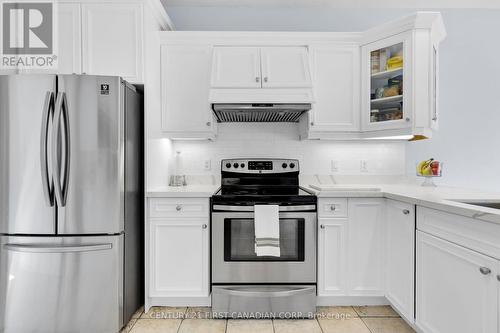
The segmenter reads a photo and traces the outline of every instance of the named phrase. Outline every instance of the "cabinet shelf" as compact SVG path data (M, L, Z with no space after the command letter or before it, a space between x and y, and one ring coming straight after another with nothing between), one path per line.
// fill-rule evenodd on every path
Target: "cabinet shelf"
M403 74L403 67L401 67L399 68L393 69L380 72L371 74L371 78L374 79L388 79Z
M402 101L403 99L403 95L396 95L398 96L385 97L376 99L372 99L371 102L372 107L374 106L392 103L397 103Z

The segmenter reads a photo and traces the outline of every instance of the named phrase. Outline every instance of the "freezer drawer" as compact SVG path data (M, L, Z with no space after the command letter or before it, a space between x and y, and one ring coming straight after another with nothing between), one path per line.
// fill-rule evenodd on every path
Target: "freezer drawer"
M120 330L123 322L123 235L116 236L88 237L20 237L6 236L0 237L0 332L11 333L26 333L30 332L49 333L115 333Z
M284 319L313 318L316 311L316 285L223 285L212 286L212 310L215 316L219 317L240 318L247 316L252 319L255 318L275 318Z

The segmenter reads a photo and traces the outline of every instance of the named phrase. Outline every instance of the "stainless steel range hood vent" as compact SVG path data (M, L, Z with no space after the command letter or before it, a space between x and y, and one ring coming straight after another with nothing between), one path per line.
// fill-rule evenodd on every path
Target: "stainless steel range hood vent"
M211 105L218 122L298 122L300 118L303 114L311 109L311 103L302 103L286 104L282 103L276 104L271 103L261 104L231 104L220 103Z

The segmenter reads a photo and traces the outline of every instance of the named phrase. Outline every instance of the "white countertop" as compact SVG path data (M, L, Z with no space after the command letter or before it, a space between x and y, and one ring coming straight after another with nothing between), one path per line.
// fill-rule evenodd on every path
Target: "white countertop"
M473 218L481 220L500 224L500 210L478 206L469 205L453 201L451 200L472 201L500 201L500 193L490 193L482 191L464 189L440 186L434 188L421 186L413 184L364 184L360 185L352 184L321 185L315 184L316 188L312 188L309 184L302 184L302 186L317 194L318 197L376 197L392 199ZM167 186L150 189L145 193L147 197L183 198L187 197L210 198L220 187L220 185L200 184L176 187Z
M218 185L199 184L197 185L192 185L173 187L175 186L169 186L161 187L150 189L146 192L146 197L173 197L177 198L182 197L210 197L218 190L220 186Z
M432 188L409 184L400 184L402 185L373 184L369 185L370 191L363 190L363 185L358 188L354 185L344 185L340 184L338 189L331 190L336 186L326 185L320 190L316 190L308 186L304 186L317 193L318 197L382 197L401 201L430 208L448 212L481 220L500 224L500 210L460 203L452 200L471 201L481 201L485 202L492 201L500 201L500 193L491 193L480 191L440 186ZM380 191L373 191L373 188L380 188Z

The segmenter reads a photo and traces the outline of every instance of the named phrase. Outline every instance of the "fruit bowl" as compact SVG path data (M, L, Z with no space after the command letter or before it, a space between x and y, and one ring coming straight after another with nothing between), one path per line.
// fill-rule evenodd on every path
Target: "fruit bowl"
M428 187L436 187L437 185L433 182L432 178L438 177L442 177L442 167L443 163L435 160L432 157L431 159L423 161L418 164L416 168L416 175L425 179L421 186Z

